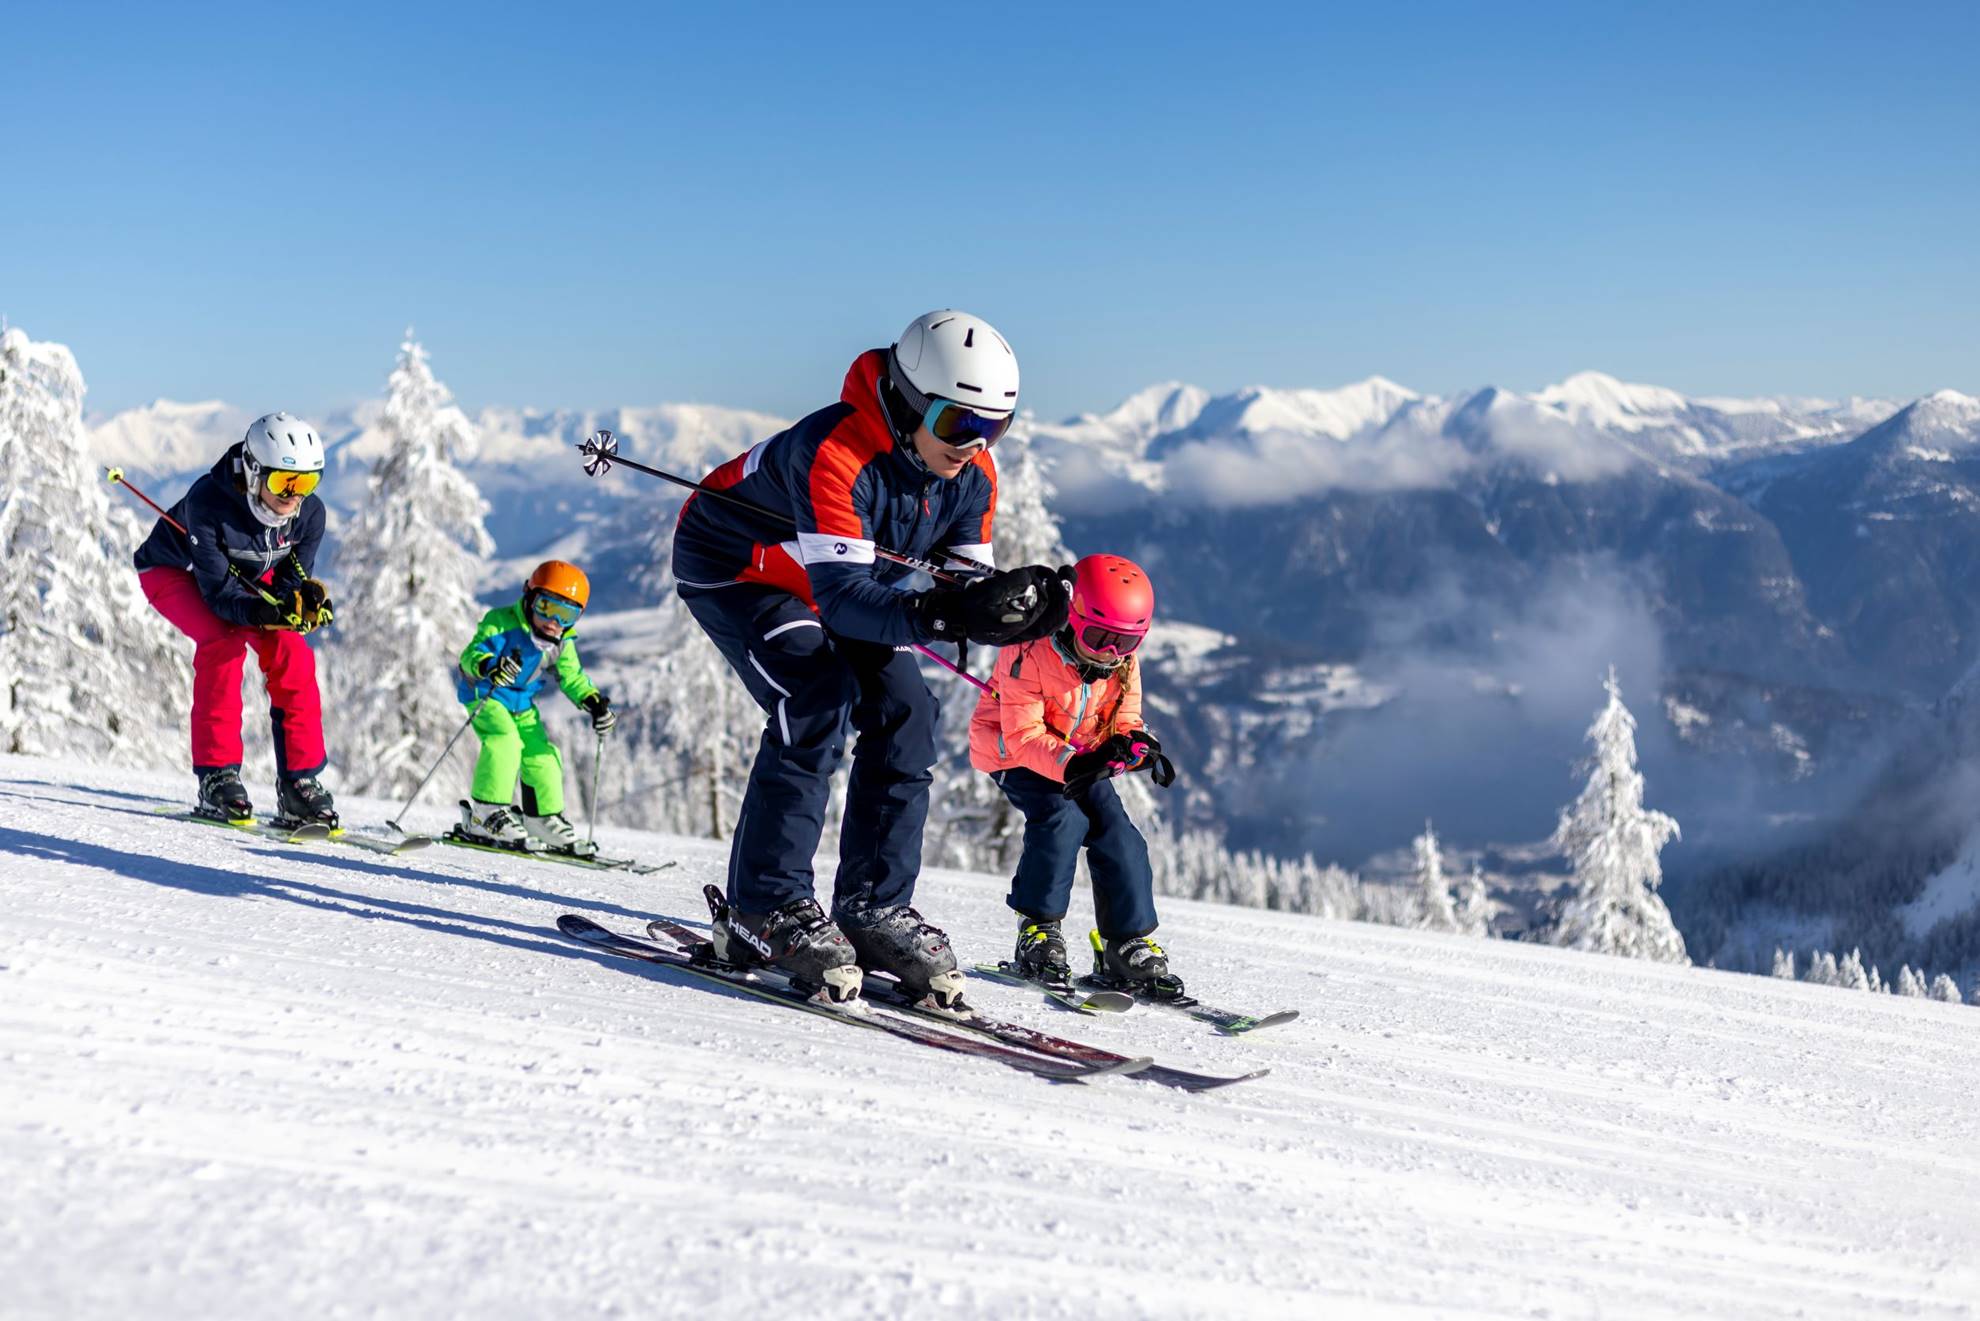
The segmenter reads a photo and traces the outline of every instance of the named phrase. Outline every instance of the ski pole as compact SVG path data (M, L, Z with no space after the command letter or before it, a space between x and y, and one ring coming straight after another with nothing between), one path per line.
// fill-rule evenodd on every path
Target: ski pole
M793 518L737 496L620 456L618 439L608 430L598 430L579 444L580 453L586 458L585 468L588 475L597 476L618 464L731 504L771 521L796 526ZM952 585L965 581L964 576L920 559L876 546L876 557L926 572L938 581ZM988 692L995 693L989 686L923 645L912 644L914 649Z
M410 809L432 777L443 763L461 736L473 723L482 708L492 695L492 691L480 699L471 710L467 718L450 738L441 753L421 780L398 815L402 816ZM409 834L397 819L388 819L387 825L402 834Z
M584 457L586 474L596 477L618 464L736 506L765 519L795 527L795 519L730 493L620 456L618 440L611 431L600 430L587 437L578 447ZM974 574L944 568L934 563L876 546L875 557L928 573L940 583L955 585L966 581Z
M949 661L931 649L920 644L912 644L912 649L966 680L994 698L997 696L995 689L985 681L981 680L956 664Z
M606 735L598 732L594 762L587 837L587 844L593 844L595 840L595 830L599 809L599 796L602 767L602 757L606 743Z
M155 511L168 524L190 540L190 534L185 527L154 501L129 482L121 468L111 467L106 472L107 480L114 485L120 485ZM267 603L281 607L283 603L260 584L251 579L230 562L229 567L230 572L253 590Z

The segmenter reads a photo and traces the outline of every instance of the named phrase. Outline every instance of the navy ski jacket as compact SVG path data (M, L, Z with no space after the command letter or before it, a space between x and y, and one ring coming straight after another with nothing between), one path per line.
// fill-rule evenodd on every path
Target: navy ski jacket
M683 590L707 590L745 582L764 583L793 593L815 609L828 629L842 636L896 646L929 642L903 586L913 569L876 557L875 546L920 559L945 559L969 567L993 566L992 529L997 497L996 471L987 451L978 453L952 480L933 475L905 440L897 444L878 394L886 350L869 350L851 364L839 403L808 416L716 469L702 482L791 519L767 519L719 499L696 494L683 506L675 532L672 569Z
M310 576L327 521L323 503L314 493L304 497L295 516L279 527L267 527L252 514L237 468L241 444L232 446L169 512L190 533L190 539L161 517L133 557L137 569L172 568L192 571L206 605L221 619L247 626L260 597L228 569L233 564L248 578L260 580L273 568L272 582L277 589L291 589Z

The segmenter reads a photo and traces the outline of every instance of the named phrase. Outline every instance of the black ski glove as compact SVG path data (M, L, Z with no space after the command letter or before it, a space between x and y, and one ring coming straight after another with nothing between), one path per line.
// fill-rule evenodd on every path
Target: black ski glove
M1137 759L1130 735L1116 733L1092 749L1072 756L1065 764L1065 783L1061 794L1067 798L1076 797L1101 779L1120 775L1132 768Z
M582 708L590 714L594 731L601 736L607 733L615 726L616 717L610 706L609 699L601 692L595 692L581 703Z
M1136 759L1129 772L1147 771L1155 787L1167 789L1175 782L1176 774L1172 762L1162 753L1159 740L1151 731L1141 729L1128 732L1125 736L1129 741L1129 749Z
M520 675L521 665L515 655L508 653L497 653L485 657L480 666L480 674L496 688L508 686Z
M938 586L918 598L918 621L929 641L970 641L996 646L1029 641L1049 635L1066 623L1070 595L1055 569L1034 564L1001 572L957 586Z
M267 590L265 595L251 604L248 611L250 623L258 628L293 631L305 631L301 597L298 591Z

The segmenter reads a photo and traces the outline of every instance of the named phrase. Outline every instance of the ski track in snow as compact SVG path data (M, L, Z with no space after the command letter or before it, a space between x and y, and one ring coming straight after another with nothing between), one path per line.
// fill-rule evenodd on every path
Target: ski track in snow
M0 1314L11 1317L546 1316L1164 1316L1971 1316L1980 1305L1980 1017L1973 1008L1167 899L1164 933L1179 970L1206 999L1251 1011L1299 1007L1299 1022L1236 1040L1159 1009L1081 1019L1021 990L977 982L972 997L992 1014L1188 1067L1229 1073L1270 1064L1268 1079L1191 1096L1123 1078L1060 1086L836 1024L569 945L551 927L568 910L636 934L650 912L699 921L699 885L723 875L721 845L607 829L602 844L680 866L643 878L436 848L395 860L331 844L307 851L154 815L188 779L0 757L0 1282ZM931 871L917 899L969 959L1002 956L1012 928L997 878ZM346 820L377 831L389 806L350 800Z

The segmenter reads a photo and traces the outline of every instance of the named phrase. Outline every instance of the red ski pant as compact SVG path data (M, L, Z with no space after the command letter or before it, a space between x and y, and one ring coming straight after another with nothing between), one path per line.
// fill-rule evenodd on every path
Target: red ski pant
M316 774L327 762L313 652L301 634L235 625L219 618L206 604L190 571L171 568L148 568L139 574L143 590L152 607L195 643L191 749L194 772L201 774L219 767L239 767L242 761L242 683L247 650L254 649L269 697L278 771L284 776Z

